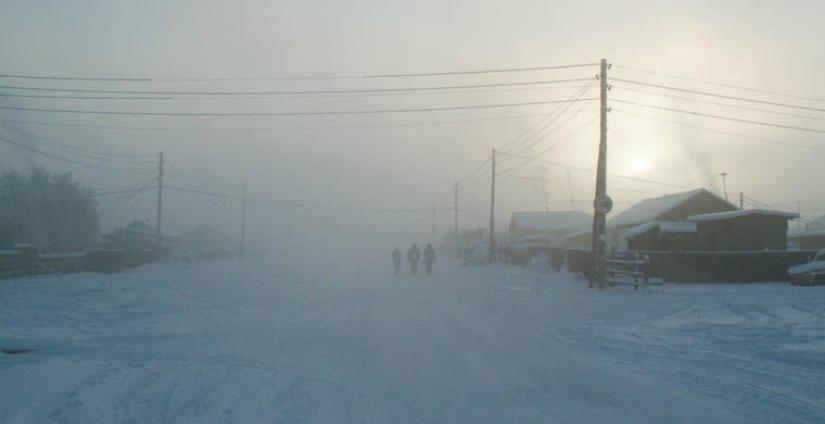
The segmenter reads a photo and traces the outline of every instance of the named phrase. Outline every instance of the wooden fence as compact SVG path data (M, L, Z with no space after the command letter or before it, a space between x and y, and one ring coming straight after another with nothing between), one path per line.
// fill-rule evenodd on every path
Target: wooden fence
M754 282L788 282L787 269L791 266L807 262L815 252L811 251L747 251L717 252L709 251L675 252L645 251L647 252L621 252L613 259L635 261L635 255L647 255L650 259L647 265L648 278L658 278L668 282L691 283L731 283ZM569 249L567 253L567 271L589 275L592 267L592 253L586 249Z

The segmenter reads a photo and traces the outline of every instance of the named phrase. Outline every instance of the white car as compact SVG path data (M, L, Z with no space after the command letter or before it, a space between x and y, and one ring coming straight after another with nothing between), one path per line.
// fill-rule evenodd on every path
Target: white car
M817 252L815 256L810 262L790 267L788 271L792 285L801 286L806 286L825 285L825 249Z

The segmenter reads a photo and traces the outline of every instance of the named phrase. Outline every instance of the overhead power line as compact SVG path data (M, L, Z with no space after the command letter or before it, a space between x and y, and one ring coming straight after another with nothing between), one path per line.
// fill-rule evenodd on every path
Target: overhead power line
M192 82L239 81L266 81L289 80L324 80L347 79L382 78L417 76L450 75L519 72L566 69L575 68L597 66L598 62L575 64L548 66L483 70L473 70L431 73L398 74L347 75L331 76L254 77L220 78L167 78L125 77L88 77L57 75L39 75L19 73L0 73L0 78L42 80L54 80L98 82Z
M130 82L145 82L152 81L151 79L141 78L117 78L95 77L56 76L31 75L23 74L7 74L0 74L0 78L28 79L41 80L60 80L83 81L107 81Z
M550 151L573 139L574 136L597 121L599 117L595 115L594 117L563 137L559 139L552 145L532 157L539 158ZM523 166L532 161L526 159L521 163L507 169L502 172L510 172ZM507 151L501 151L506 154L512 153ZM523 152L512 152L519 155ZM540 140L546 137L544 135Z
M663 76L717 86L760 93L773 95L802 100L817 101L821 102L825 100L824 98L809 97L761 89L730 84L707 80L694 78L673 74L649 70L614 64L613 67L653 75ZM611 80L615 80L615 78L611 78Z
M609 101L614 102L628 104L643 107L662 110L666 111L693 115L698 116L737 122L787 129L809 132L816 133L825 133L825 130L801 127L772 123L742 119L726 116L698 112L647 104L614 98Z
M107 162L117 162L134 165L145 165L155 162L149 160L151 155L141 154L143 155L99 151L81 148L51 138L36 134L13 125L0 121L0 126L29 139L35 140L49 144L55 148L66 153L80 156L95 160Z
M676 91L696 94L726 99L777 106L796 109L820 112L825 112L825 108L811 107L800 105L778 102L732 96L704 91L688 89L644 82L617 78L611 78L611 81L615 81L651 87Z
M155 189L159 186L155 185L153 186L148 186L136 188L127 189L97 193L94 194L95 197L102 197L114 195L118 195L131 193L144 191L152 189Z
M515 138L502 147L502 150L514 150L520 147L519 152L522 152L542 139L547 137L560 127L561 124L552 129L538 140L525 146L524 145L537 137L543 131L558 120L561 116L569 110L575 102L579 101L586 92L595 84L595 80L575 93L568 99L568 103L561 106L556 110L547 116L547 121L537 129L533 128ZM584 108L579 108L568 120L573 118L583 111ZM516 142L516 140L531 132L534 133L523 140Z
M277 81L300 80L333 80L362 79L364 76L316 76L294 77L265 77L211 78L127 78L93 77L55 76L20 74L0 74L0 78L38 80L54 80L73 81L96 82L222 82Z
M502 177L515 179L519 180L532 181L546 183L550 182L548 179L536 177L525 176L513 174L505 173L498 173L495 175Z
M598 66L600 63L582 63L576 64L536 67L510 68L482 70L455 71L424 73L409 73L387 74L382 74L366 75L365 78L384 78L407 77L443 76L454 75L482 74L495 73L527 72L536 71L553 70L577 68Z
M204 131L208 132L217 131L249 131L253 132L270 131L305 131L328 130L379 128L391 128L457 124L466 123L520 119L547 115L534 113L532 114L522 114L484 118L449 120L424 121L404 123L376 124L341 125L309 126L274 127L213 127L209 126L183 127L131 126L108 125L44 122L20 120L0 120L0 123L5 123L56 127L94 128L107 130L112 129L146 131Z
M99 215L103 216L124 205L142 193L157 187L156 185L152 186L145 186L152 180L157 181L156 175L153 173L147 173L132 189L126 190L121 190L123 193L112 195L116 198L113 200L108 200L111 198L101 199L102 200L111 202L110 205L101 211Z
M652 95L677 100L708 104L716 106L732 108L737 109L778 115L805 119L825 121L825 117L817 117L808 115L804 115L757 108L754 108L736 104L725 103L686 97L676 96L650 91L618 86L611 86L615 89L625 90L633 92Z
M9 110L54 113L85 114L142 116L200 116L205 117L252 116L302 116L380 114L397 113L430 112L457 110L469 110L531 106L569 102L567 100L553 100L547 101L475 105L426 108L390 109L335 111L297 112L251 112L235 113L159 112L116 111L96 110L60 109L31 108L0 106L0 109ZM583 101L595 100L594 98L578 99L577 101Z
M576 113L571 114L564 120L560 122L553 128L539 136L539 133L534 134L534 136L527 139L520 143L521 147L517 151L518 154L522 154L530 148L534 146L554 133L581 113L586 108L580 108L574 112ZM566 113L572 105L570 102L569 104L565 105L562 113ZM579 99L583 93L582 91L574 100ZM561 115L560 113L553 121L556 121ZM594 115L594 119L598 117ZM547 127L545 126L542 130Z
M145 173L145 170L129 170L127 169L110 167L87 163L74 160L51 154L28 146L0 136L0 140L18 148L47 157L64 162L87 167L95 168L103 170L121 173Z
M550 161L518 155L502 151L500 152L497 151L497 153L528 160L533 162L542 163L576 171L588 173L594 173L594 170L581 167L572 166L557 162ZM625 179L631 181L640 182L648 184L658 185L667 187L685 189L685 188L690 189L689 187L674 184L651 180L617 174L607 174L608 176Z
M313 205L253 198L247 197L246 202L272 205L280 207L291 207L303 209L322 210L337 212L347 212L370 213L386 214L407 213L420 213L429 211L429 208L407 209L387 209L353 208L317 204ZM171 190L230 200L242 201L244 197L210 191L186 188L172 185L165 185L163 187Z
M20 86L0 86L1 89L74 93L94 93L103 94L171 96L175 95L188 96L262 96L311 95L333 95L406 92L427 91L434 91L478 89L543 85L590 81L592 77L586 78L576 78L505 83L417 87L389 88L334 90L286 90L264 91L259 90L253 91L184 91L128 90L90 89L60 88L51 88Z
M794 148L805 149L814 151L825 152L825 148L794 143L773 139L758 137L732 132L726 131L690 124L654 117L614 108L612 108L610 112L616 112L644 119L657 121L705 131L707 131L740 138L750 139L763 142L776 144Z
M485 167L491 160L491 158L486 158L483 162L478 165L478 167L464 177L459 180L459 182L464 182L468 181L475 175L480 171L485 168Z
M169 100L173 97L141 97L119 96L69 96L47 95L12 94L4 93L0 93L0 97L15 98L26 98L49 99L61 99L84 100Z

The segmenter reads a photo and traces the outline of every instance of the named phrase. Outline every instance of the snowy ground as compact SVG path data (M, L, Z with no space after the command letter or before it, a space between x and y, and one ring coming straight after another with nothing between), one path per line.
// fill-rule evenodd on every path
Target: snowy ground
M0 355L0 422L119 422L446 423L649 422L678 423L825 422L825 288L799 288L784 283L741 285L666 285L644 294L626 286L597 292L576 276L528 267L438 265L434 277L390 276L390 262L384 260L340 263L339 271L253 261L197 264L154 264L120 274L83 274L0 281L0 348L34 351Z

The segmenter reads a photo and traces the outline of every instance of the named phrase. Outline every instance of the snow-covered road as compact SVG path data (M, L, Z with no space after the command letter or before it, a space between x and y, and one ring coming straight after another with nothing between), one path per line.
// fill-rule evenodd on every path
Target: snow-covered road
M792 287L786 284L663 286L648 294L625 287L596 292L575 276L528 267L464 266L444 261L433 276L391 276L388 263L343 263L336 267L277 266L259 260L244 263L154 264L121 274L84 274L0 281L0 348L34 350L26 353L0 354L0 422L392 422L396 423L471 422L825 422L825 289Z

